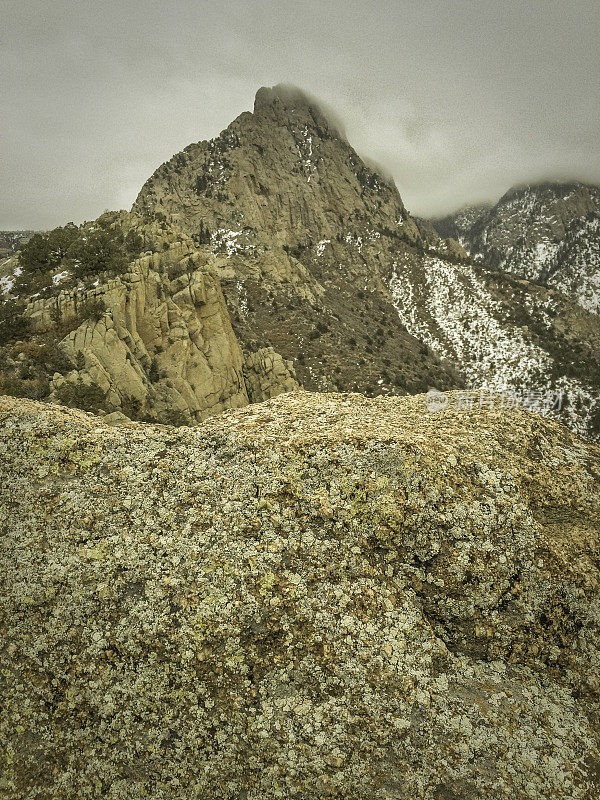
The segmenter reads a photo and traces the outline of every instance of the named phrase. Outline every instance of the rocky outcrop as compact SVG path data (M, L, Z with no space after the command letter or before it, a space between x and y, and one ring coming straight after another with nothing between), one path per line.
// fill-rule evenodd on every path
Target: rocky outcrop
M176 416L189 424L229 407L247 405L248 399L242 372L243 360L241 350L232 330L217 277L199 264L193 252L177 245L173 250L144 257L133 263L126 275L107 281L90 290L61 293L54 302L40 301L31 308L31 317L40 327L47 323L47 315L57 308L62 321L68 321L82 303L101 300L107 311L84 321L63 340L60 347L73 364L81 363L71 372L53 377L52 386L59 399L66 393L68 383L75 387L81 382L98 387L104 397L102 405L107 411L136 409L136 413L166 421ZM174 271L183 273L170 278Z
M408 333L396 315L387 286L391 254L417 247L460 258L465 256L456 243L442 242L433 229L422 228L408 213L393 182L365 163L318 103L298 90L280 86L258 90L253 113L243 113L216 139L191 145L161 166L145 184L134 205L135 213L163 216L205 247L214 259L237 335L245 349L255 349L256 344L271 346L286 360L292 360L300 382L309 389L338 389L387 394L422 391L437 383L452 388L463 384L459 374Z
M244 376L246 389L250 403L260 402L265 399L274 397L282 393L298 390L298 384L294 376L293 362L285 362L280 355L268 346L253 353L247 353L244 360Z
M134 205L134 211L145 214L163 213L191 236L198 235L203 227L216 243L222 242L226 251L248 252L259 249L261 244L281 257L283 244L290 250L314 244L319 240L334 239L347 225L350 231L362 223L365 228L391 227L406 241L415 242L421 239L418 227L406 210L394 184L363 162L315 101L298 90L290 91L285 87L263 88L257 92L253 113L244 112L216 139L191 145L159 168L143 187Z
M280 355L271 349L243 354L230 322L218 275L188 237L172 228L154 232L156 249L132 261L123 275L98 274L95 281L80 282L70 288L60 289L67 271L59 272L52 293L27 299L26 311L33 339L55 329L69 330L58 345L70 368L54 374L49 383L50 399L91 410L165 422L195 424L210 415L254 401L259 401L299 387ZM149 235L154 224L124 212L116 216L118 224Z
M212 418L194 429L133 424L111 427L80 411L5 397L0 403L0 514L0 670L4 713L0 716L1 790L5 800L186 798L268 800L279 798L370 800L473 800L511 796L518 800L589 800L600 793L599 618L600 449L578 439L563 427L521 410L459 408L454 395L440 413L428 413L425 397L387 399L296 393Z

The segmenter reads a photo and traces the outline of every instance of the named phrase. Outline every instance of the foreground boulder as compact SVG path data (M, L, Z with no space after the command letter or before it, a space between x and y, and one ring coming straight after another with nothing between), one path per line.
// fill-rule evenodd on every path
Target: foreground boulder
M599 721L600 449L578 439L565 428L523 411L459 410L452 401L442 413L427 413L423 397L368 400L360 396L295 393L216 417L193 429L133 424L113 428L85 412L5 397L0 404L2 511L0 554L1 796L8 800L42 798L130 800L312 798L467 800L478 798L595 798L600 792Z

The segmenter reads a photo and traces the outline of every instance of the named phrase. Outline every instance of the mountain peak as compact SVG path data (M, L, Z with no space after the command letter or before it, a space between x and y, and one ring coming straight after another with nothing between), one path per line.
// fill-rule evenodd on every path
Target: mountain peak
M189 146L160 167L142 189L134 206L137 211L164 214L190 236L205 237L205 232L251 230L254 238L271 247L274 242L292 249L321 241L342 240L349 235L363 236L377 229L394 231L394 235L414 243L419 240L418 228L408 217L394 183L375 167L363 161L349 144L334 113L309 94L294 86L281 84L257 90L253 113L244 112L216 139Z
M256 94L254 104L254 113L258 113L265 108L270 108L276 105L280 105L292 110L297 107L311 107L317 103L305 92L299 88L290 84L281 83L271 87L261 87Z
M323 102L301 89L291 84L280 83L272 87L261 87L256 94L254 104L254 115L259 117L264 116L273 116L282 121L287 120L294 115L301 117L308 114L312 120L339 138L346 140L345 132L343 123L337 114Z

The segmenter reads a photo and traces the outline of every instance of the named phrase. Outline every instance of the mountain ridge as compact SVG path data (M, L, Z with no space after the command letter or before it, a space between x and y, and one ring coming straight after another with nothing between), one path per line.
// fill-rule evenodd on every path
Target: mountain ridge
M51 397L79 395L78 383L100 388L106 411L128 413L131 396L140 414L165 418L170 404L184 421L196 423L208 414L301 385L312 391L357 391L371 395L414 394L434 387L566 395L569 402L549 413L585 435L600 435L599 364L600 321L557 292L513 277L473 261L456 241L439 237L432 225L410 216L395 185L366 164L307 94L277 87L258 91L255 112L244 112L213 140L191 144L159 167L141 189L131 211L105 215L82 229L47 235L74 241L60 263L52 261L56 249L40 260L33 250L46 247L37 240L23 248L19 263L30 262L30 272L15 284L29 287L21 295L25 316L41 328L91 300L107 305L97 320L84 320L56 346L66 356L71 369L46 377ZM116 249L119 275L80 262L89 256L89 237ZM18 361L27 351L20 345L8 354L8 375L15 386L26 367ZM203 286L214 286L214 304L207 304ZM116 364L109 356L112 338L120 354ZM225 351L227 380L216 365ZM215 332L212 320L219 318L225 327ZM95 253L93 263L107 266Z
M598 229L600 218L600 187L579 181L547 181L539 183L522 184L509 189L496 204L488 208L482 207L476 215L460 212L432 223L441 230L456 230L463 245L474 258L489 266L561 291L575 298L586 310L596 313L600 312L600 235Z

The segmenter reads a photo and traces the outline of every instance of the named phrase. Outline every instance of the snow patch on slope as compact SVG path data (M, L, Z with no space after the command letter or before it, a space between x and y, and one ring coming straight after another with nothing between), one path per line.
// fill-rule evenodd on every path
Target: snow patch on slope
M519 329L505 327L496 318L502 314L501 304L495 301L471 266L467 264L456 264L427 256L423 261L424 283L423 290L427 316L420 315L419 308L424 305L415 298L413 289L397 270L393 276L390 284L395 306L402 322L410 333L423 341L442 357L464 364L464 373L469 385L496 390L520 386L529 382L550 367L551 360L547 353L525 339Z
M22 269L15 265L15 268L0 278L0 293L6 296L11 294L17 277L22 274ZM0 265L0 269L5 266L11 261L11 258L4 260Z
M598 398L583 383L563 375L554 381L550 379L554 362L550 354L524 336L526 329L501 321L506 312L501 303L493 298L482 279L469 264L448 262L434 257L426 257L418 267L418 276L411 274L411 265L397 263L390 284L393 301L402 323L411 334L425 343L439 356L460 365L468 387L493 392L506 392L523 397L529 394L558 395L568 398L567 409L543 409L546 415L568 423L580 434L586 435L587 421L598 405ZM547 300L536 310L546 324L550 325L551 300Z
M301 143L296 146L302 162L304 171L307 177L307 182L310 182L317 169L316 165L313 160L313 140L312 136L309 132L308 127L305 125L301 131L301 134L303 138Z

